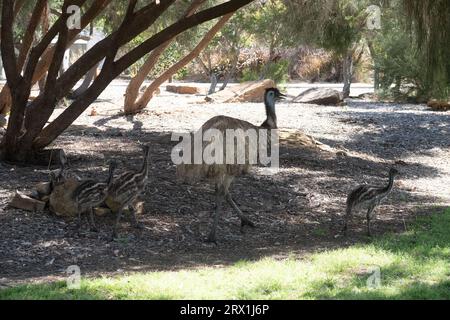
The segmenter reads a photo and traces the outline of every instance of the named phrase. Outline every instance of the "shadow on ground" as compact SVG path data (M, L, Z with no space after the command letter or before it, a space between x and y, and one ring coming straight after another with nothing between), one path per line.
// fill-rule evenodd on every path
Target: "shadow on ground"
M244 212L257 223L257 228L248 230L245 234L240 233L238 220L229 209L221 218L218 230L219 246L203 243L210 226L213 205L212 188L209 184L190 185L178 184L175 180L175 168L170 159L170 152L174 144L167 133L142 131L140 122L135 122L133 132L111 128L103 130L91 127L73 126L59 139L58 146L66 150L70 165L68 170L82 177L103 179L107 174L107 160L112 158L120 160L119 171L124 168L139 168L142 158L139 142L151 145L151 179L145 195L145 214L139 218L147 227L141 231L131 229L127 220L123 221L120 238L112 243L108 241L114 217L97 217L100 233L84 233L77 235L74 221L55 217L46 213L27 213L19 210L0 209L0 278L8 282L28 281L35 278L64 276L66 268L71 265L79 265L85 275L153 270L174 270L209 265L229 265L241 260L256 260L268 256L283 257L290 255L302 256L311 252L335 248L368 241L364 235L364 219L356 217L352 224L350 238L338 237L346 195L349 190L369 175L373 183L385 183L388 164L356 157L339 157L332 153L296 146L281 146L280 173L271 177L258 174L238 178L232 188L233 195ZM434 204L440 200L430 196L418 195L411 191L398 188L378 211L378 219L374 225L374 234L404 231L405 222L421 214L428 214L438 209ZM0 168L1 178L12 182L1 191L11 193L18 188L28 190L36 183L47 178L48 171L44 168L17 168L5 165ZM435 168L422 166L419 174L432 176L438 173Z

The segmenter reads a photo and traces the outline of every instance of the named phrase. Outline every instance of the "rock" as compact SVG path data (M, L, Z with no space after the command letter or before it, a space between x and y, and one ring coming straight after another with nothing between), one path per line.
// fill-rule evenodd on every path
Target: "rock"
M263 102L265 89L269 88L276 87L275 82L269 79L258 81L245 82L235 86L228 86L225 90L219 91L206 97L205 100L208 102L225 103L248 102Z
M197 94L200 92L198 87L189 86L185 85L167 85L166 87L166 91L171 92L173 92L179 94Z
M49 210L59 216L76 216L77 214L76 204L74 202L72 198L73 193L79 184L78 180L72 178L68 178L65 182L61 184L56 186L50 196L49 205Z
M16 192L9 204L10 206L18 209L22 209L28 211L37 212L41 212L44 210L46 203L32 198L23 194L18 191L16 191Z
M310 88L299 95L295 98L294 98L293 102L304 103L323 105L338 105L342 102L342 98L341 93L335 90L327 88Z
M431 109L435 111L445 111L450 110L450 101L440 100L433 99L429 101L428 100L427 106Z
M357 96L357 99L361 99L365 101L376 101L377 99L377 95L376 97L375 93L370 93L366 92L368 93L363 93Z
M308 135L301 131L295 130L284 129L279 131L280 144L295 147L305 147L314 149L318 149L322 151L330 152L334 152L333 148L314 139L312 136Z

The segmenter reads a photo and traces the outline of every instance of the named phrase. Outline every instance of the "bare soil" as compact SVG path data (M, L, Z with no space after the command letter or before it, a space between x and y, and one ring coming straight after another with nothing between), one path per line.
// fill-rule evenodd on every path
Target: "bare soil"
M92 233L87 231L77 234L74 219L57 217L47 212L34 213L8 208L7 203L16 190L30 192L35 184L48 179L49 168L0 165L0 286L33 281L47 281L64 276L68 265L79 265L84 276L150 270L173 270L206 266L223 266L242 260L253 260L268 256L282 258L290 255L301 257L314 252L370 241L365 235L365 215L356 216L350 226L349 238L339 237L346 196L351 189L360 183L385 184L389 167L396 166L402 172L393 192L377 210L377 217L373 224L373 232L376 236L388 233L400 233L419 215L435 212L450 204L450 114L430 111L423 105L385 104L352 100L347 106L333 107L286 103L277 104L278 125L285 133L281 140L279 173L267 176L258 167L253 174L236 179L232 187L232 193L236 201L257 227L241 233L238 219L229 207L219 221L218 246L204 243L211 222L213 207L213 186L206 184L189 185L177 183L170 155L175 142L171 142L171 133L197 129L213 115L224 114L256 123L264 121L264 110L262 104L203 104L204 96L184 96L162 91L145 112L133 117L121 114L122 97L125 87L123 82L117 81L53 144L65 150L69 160L69 171L81 177L105 179L107 172L107 161L112 158L119 160L119 169L139 168L142 156L139 144L149 144L151 148L151 178L144 197L145 209L139 219L146 226L142 231L131 228L126 217L122 223L119 240L108 241L114 217L102 216L96 218L100 233ZM296 134L304 132L337 150L344 150L345 154L307 148L296 143ZM288 87L288 93L296 94L295 89Z

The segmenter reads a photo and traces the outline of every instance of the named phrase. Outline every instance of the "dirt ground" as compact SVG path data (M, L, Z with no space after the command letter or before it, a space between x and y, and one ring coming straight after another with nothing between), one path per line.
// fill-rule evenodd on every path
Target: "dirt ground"
M96 217L100 233L83 232L79 236L75 231L75 220L57 217L48 213L34 213L8 208L7 203L16 190L29 192L37 182L48 180L49 169L40 167L21 167L0 163L0 287L22 282L50 280L63 276L68 265L78 265L85 276L149 270L173 270L206 266L224 266L238 261L271 257L302 256L310 253L370 241L365 236L365 218L357 215L351 224L349 238L339 236L347 192L360 183L386 184L388 168L395 165L401 173L393 192L377 210L377 217L373 224L373 234L401 233L416 216L437 211L450 205L450 114L428 111L425 105L395 105L351 100L346 107L325 107L285 102L277 105L278 126L284 133L280 150L280 171L274 175L267 175L256 167L254 174L236 179L232 187L232 194L242 209L258 226L241 234L239 220L229 207L220 219L217 246L204 243L212 219L213 203L213 187L206 183L191 185L177 183L170 154L175 143L171 141L171 133L196 129L214 115L223 114L259 124L265 118L263 104L204 104L202 96L186 96L171 94L163 90L146 111L133 117L120 114L125 84L117 80L53 145L65 149L69 162L69 171L81 177L105 179L107 172L107 161L112 158L119 161L119 169L139 168L142 156L139 144L149 144L151 148L151 164L150 181L145 194L145 211L138 219L146 226L143 230L132 229L127 218L122 222L119 240L108 241L114 217L108 216ZM302 131L336 150L345 151L346 155L303 147L296 143L295 136ZM298 87L288 86L288 94L298 94Z

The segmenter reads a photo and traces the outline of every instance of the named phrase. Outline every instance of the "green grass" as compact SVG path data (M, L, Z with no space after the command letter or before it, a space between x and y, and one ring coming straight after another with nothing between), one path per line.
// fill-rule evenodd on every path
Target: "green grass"
M450 299L450 208L446 212L420 218L415 225L407 227L411 230L401 235L391 235L376 239L369 244L356 245L352 247L313 254L303 261L292 258L281 260L267 258L256 262L242 261L231 266L216 268L206 268L173 272L160 272L140 273L112 278L108 277L82 280L81 290L69 290L64 282L21 286L0 291L0 299ZM380 267L381 283L379 287L369 288L366 282L371 273L370 269L376 266Z

